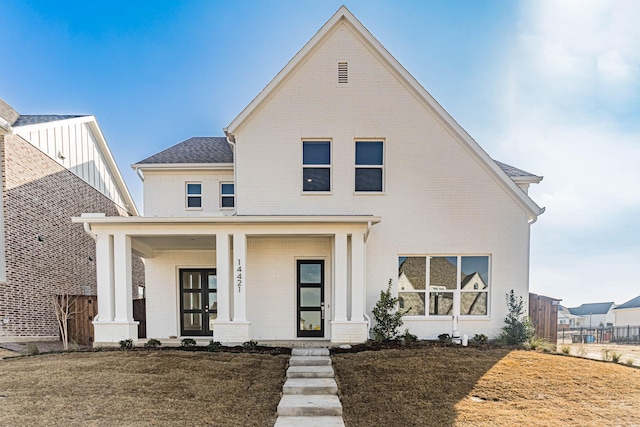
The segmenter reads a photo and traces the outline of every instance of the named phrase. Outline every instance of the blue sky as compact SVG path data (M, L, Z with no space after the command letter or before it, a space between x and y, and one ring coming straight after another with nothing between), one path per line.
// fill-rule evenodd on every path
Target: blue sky
M546 177L529 192L547 211L532 228L531 265L531 291L562 299L569 307L586 302L613 301L620 304L640 294L640 166L640 1L371 1L343 2L382 44L393 54L493 158ZM221 136L225 128L343 3L339 1L46 1L8 0L3 3L3 23L0 27L0 96L22 114L95 114L138 207L142 207L142 184L128 165L192 136Z

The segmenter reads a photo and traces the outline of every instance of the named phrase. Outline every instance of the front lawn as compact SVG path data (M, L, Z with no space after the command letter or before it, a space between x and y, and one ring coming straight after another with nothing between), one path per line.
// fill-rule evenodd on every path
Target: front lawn
M345 424L350 427L361 426L562 426L640 426L640 370L622 365L526 351L441 347L425 347L414 349L393 349L356 353L338 354L333 356L340 396L343 406Z

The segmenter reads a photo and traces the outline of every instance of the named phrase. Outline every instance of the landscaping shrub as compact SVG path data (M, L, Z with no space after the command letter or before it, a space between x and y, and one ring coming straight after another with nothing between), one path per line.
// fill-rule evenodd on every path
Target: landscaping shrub
M622 354L614 351L614 352L611 353L611 360L615 363L619 363L620 360L622 356Z
M155 348L161 346L161 342L159 340L151 338L144 344L144 347L149 348Z
M124 340L120 340L119 343L121 349L126 350L133 349L133 340L131 339L128 339Z
M571 350L571 347L567 345L561 347L561 352L565 355L569 355Z
M376 303L373 309L373 313L376 323L372 329L375 341L379 342L395 340L399 338L399 329L403 324L402 316L410 310L402 311L397 308L399 299L391 295L391 289L392 279L389 279L388 287L386 291L380 291L380 298Z
M512 289L506 296L508 312L500 339L510 345L516 345L524 343L530 340L534 334L534 328L530 318L524 315L524 302L522 296L516 296Z
M603 348L601 351L602 356L602 360L607 361L611 361L612 359L612 350L608 348Z
M447 333L445 333L438 335L438 337L439 341L446 344L450 344L452 343L452 339L451 335Z
M191 348L196 346L196 342L194 339L190 338L183 338L181 342L181 346L185 348Z
M632 358L628 358L625 360L625 364L628 366L633 366L634 360Z
M258 345L258 342L254 340L250 340L243 343L242 346L245 350L252 351L256 349Z
M222 345L220 342L211 340L208 345L207 347L208 351L214 352L219 351L222 349Z
M36 355L40 353L39 350L39 349L35 343L27 343L27 344L24 351L25 351L26 354L31 355Z
M484 334L475 334L470 340L472 344L477 345L482 345L487 343L488 341L488 337Z
M417 336L413 334L412 335L408 329L405 329L405 331L403 335L402 336L402 340L406 343L412 343L417 341Z

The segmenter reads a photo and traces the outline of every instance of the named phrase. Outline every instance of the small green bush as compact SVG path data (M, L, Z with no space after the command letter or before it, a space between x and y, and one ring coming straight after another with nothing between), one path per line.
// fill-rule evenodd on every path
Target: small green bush
M258 342L254 340L250 340L243 343L242 346L245 350L247 350L251 351L256 349L258 345Z
M190 338L183 338L181 342L181 346L185 348L190 348L195 347L197 343L196 342L194 339Z
M530 318L524 315L524 302L522 296L516 296L514 290L511 290L506 296L508 312L501 336L501 340L510 345L518 345L528 342L534 335L535 330Z
M439 341L446 344L450 344L452 342L452 338L450 334L446 333L445 333L438 335L438 337Z
M611 361L612 359L612 355L613 351L611 349L607 348L603 348L601 351L602 356L602 360L607 361Z
M403 335L402 336L402 340L406 343L412 343L417 341L417 336L413 334L412 335L408 329L405 329L405 331Z
M614 352L611 353L611 358L614 363L619 363L620 360L622 356L622 354L614 351Z
M35 343L29 342L31 343L27 343L25 348L24 352L29 355L36 355L40 353L39 350L39 349Z
M144 344L144 347L149 348L155 348L161 346L161 342L159 340L151 338Z
M562 354L567 355L569 355L571 351L571 347L567 345L565 345L561 347L561 350Z
M372 330L375 341L379 342L397 340L399 337L399 329L403 324L402 318L410 309L403 311L398 309L399 299L391 295L391 291L392 279L389 279L387 290L380 292L380 297L373 309L373 314L376 322Z
M119 343L121 349L124 350L128 350L133 349L133 340L131 339L127 339L125 340L120 340Z
M484 334L475 334L471 339L471 343L475 345L482 345L487 343L488 341L488 337Z
M208 351L214 352L219 351L222 349L222 345L220 342L211 340L208 345L207 347Z

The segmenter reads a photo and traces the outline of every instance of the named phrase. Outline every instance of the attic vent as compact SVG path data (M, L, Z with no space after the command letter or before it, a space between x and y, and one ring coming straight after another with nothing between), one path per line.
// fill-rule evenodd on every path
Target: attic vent
M338 83L341 84L347 84L348 82L348 63L346 62L338 62Z

